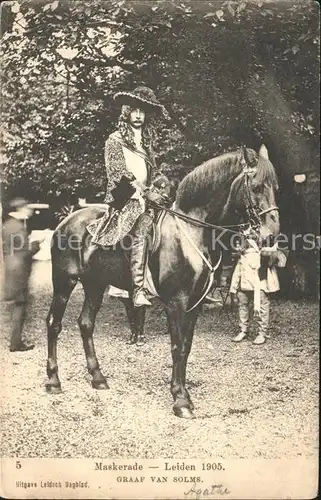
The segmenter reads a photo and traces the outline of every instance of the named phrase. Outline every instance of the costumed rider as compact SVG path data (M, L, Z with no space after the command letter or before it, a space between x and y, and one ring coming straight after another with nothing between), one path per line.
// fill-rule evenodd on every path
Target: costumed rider
M110 206L110 210L100 219L91 223L88 227L89 232L93 235L92 244L100 245L105 247L112 246L121 241L125 236L130 237L131 270L133 282L133 301L135 307L151 305L145 288L148 248L148 234L153 223L154 213L151 203L166 205L169 199L153 186L153 182L160 174L156 167L153 145L155 138L155 131L152 121L157 114L165 119L169 118L165 109L158 101L153 91L149 87L141 86L130 92L119 92L114 97L115 101L121 105L121 113L118 120L118 130L111 134L105 142L105 162L107 174L107 188L105 200Z

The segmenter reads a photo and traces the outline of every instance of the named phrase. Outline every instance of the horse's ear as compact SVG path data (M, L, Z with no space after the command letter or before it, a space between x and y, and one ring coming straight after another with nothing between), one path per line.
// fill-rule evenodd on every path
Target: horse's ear
M260 148L259 152L259 156L260 156L265 159L268 160L269 160L268 150L267 149L265 145L263 143L262 146Z
M248 148L244 147L243 154L246 165L250 168L255 168L257 165L258 161L258 157L255 151L251 149L246 149Z
M247 150L248 149L244 146L242 146L242 151L243 157L247 165L249 162L249 158Z

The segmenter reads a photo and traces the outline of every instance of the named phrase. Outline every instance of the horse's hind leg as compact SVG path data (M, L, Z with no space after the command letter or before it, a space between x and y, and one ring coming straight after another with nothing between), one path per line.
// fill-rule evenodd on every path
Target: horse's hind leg
M96 389L109 389L106 379L101 372L95 351L93 338L93 334L96 316L100 308L106 286L98 281L90 280L82 280L85 294L85 299L81 313L78 322L81 333L87 364L88 371L92 377L92 387Z
M128 319L131 332L129 344L135 344L139 346L143 345L145 341L144 332L145 316L146 312L146 308L144 307L135 308L133 302L131 298L119 298L123 303L125 307Z
M61 390L61 385L58 375L57 352L57 340L62 328L62 319L71 293L77 282L77 278L72 276L68 276L67 273L60 273L53 276L53 289L54 287L53 297L49 312L46 319L47 329L48 355L47 364L47 370L48 380L46 384L46 391L49 393L59 393Z

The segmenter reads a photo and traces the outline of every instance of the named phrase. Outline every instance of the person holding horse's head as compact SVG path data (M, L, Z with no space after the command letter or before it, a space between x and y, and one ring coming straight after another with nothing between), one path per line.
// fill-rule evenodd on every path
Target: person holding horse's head
M153 180L160 177L156 167L153 145L156 135L153 120L156 115L167 117L165 108L158 101L153 91L149 87L140 86L130 92L119 92L114 96L115 102L121 105L121 111L118 121L118 130L110 135L105 144L105 161L107 173L107 188L105 200L112 208L112 212L105 216L105 224L98 221L99 225L95 226L96 221L89 226L97 229L93 238L93 243L105 246L113 246L129 234L131 242L131 267L133 283L133 301L135 307L150 305L145 288L145 277L148 246L148 240L147 236L153 223L153 210L150 203L161 205L167 202L166 189L162 191L153 186ZM166 177L162 185L166 185Z
M242 240L235 249L235 256L237 260L232 277L230 287L230 292L234 297L237 293L238 298L239 320L240 332L231 340L235 342L240 342L248 336L250 323L250 302L253 301L254 307L254 316L257 320L258 324L258 331L257 335L253 341L254 344L259 345L265 343L269 326L270 305L269 294L277 292L280 288L276 267L284 267L286 263L287 252L279 250L277 243L272 247L261 247L258 233L254 231L250 228L244 231Z

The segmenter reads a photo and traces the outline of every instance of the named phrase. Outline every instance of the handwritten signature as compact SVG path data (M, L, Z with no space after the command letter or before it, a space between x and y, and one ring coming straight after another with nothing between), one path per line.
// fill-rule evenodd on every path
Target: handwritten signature
M194 483L193 484L189 491L183 493L187 497L195 497L196 500L198 500L204 497L210 497L215 495L219 495L223 496L231 494L230 490L223 485L221 484L215 484L205 488L201 488Z

